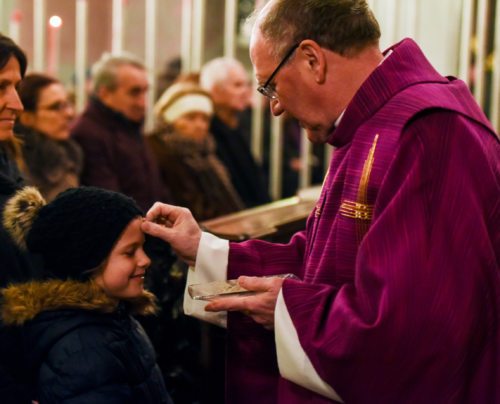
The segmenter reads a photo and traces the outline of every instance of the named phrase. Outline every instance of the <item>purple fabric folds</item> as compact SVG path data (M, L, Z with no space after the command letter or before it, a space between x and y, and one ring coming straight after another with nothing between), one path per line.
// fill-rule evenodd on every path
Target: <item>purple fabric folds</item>
M337 147L317 207L310 217L305 231L296 235L288 245L274 245L260 241L230 244L228 276L273 274L289 272L297 274L303 281L286 280L283 285L283 296L302 346L317 372L347 403L412 403L435 402L500 403L500 158L500 142L463 82L440 76L431 66L415 43L407 39L394 46L391 56L368 78L349 105L339 126L328 141ZM229 403L321 403L329 400L278 377L273 334L240 315L230 312L228 327L228 378L227 397ZM365 204L374 210L370 221L345 215L345 208L364 196ZM364 194L359 191L371 148L373 159Z

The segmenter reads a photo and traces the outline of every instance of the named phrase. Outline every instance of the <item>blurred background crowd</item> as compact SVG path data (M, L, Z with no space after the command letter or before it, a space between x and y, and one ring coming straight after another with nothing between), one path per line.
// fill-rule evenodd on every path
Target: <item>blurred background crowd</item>
M134 198L145 212L158 200L187 207L200 222L295 195L302 185L321 184L328 159L322 145L313 145L305 152L299 124L291 116L282 117L276 127L266 102L254 92L255 85L249 71L248 46L245 19L260 1L172 1L146 2L137 0L60 2L56 1L2 1L2 23L29 56L28 72L17 89L24 107L16 123L14 153L24 181L37 187L49 202L66 189L84 184L121 192ZM148 239L147 248L154 263L148 277L149 288L158 297L162 311L158 318L142 320L158 352L158 361L173 399L178 403L223 402L224 356L224 331L181 315L186 269L164 245ZM488 26L494 26L495 2L490 1L485 12L476 1L471 6L470 26L463 24L468 2L453 1L445 7L448 20L442 36L445 52L436 51L434 62L443 69L454 66L448 73L465 74L495 124L496 108L493 66L494 30L484 38L474 35L480 16L484 14ZM464 65L460 64L460 34L465 27L469 27L468 41L476 46L467 50ZM155 44L148 44L147 22L149 3L156 3L153 9ZM405 27L419 34L424 45L436 39L424 34L417 20ZM79 73L71 58L81 48L88 48ZM163 61L153 52L155 69L148 65L150 46L164 49ZM389 24L386 11L390 6L379 0L374 9L382 14L381 21ZM78 23L86 16L85 41L78 43ZM408 11L404 6L392 12L396 21ZM140 31L133 25L138 18L147 18ZM403 35L405 29L400 22L393 31L383 30ZM229 18L232 22L232 34L224 32ZM77 14L83 3L87 8L85 14ZM277 147L280 157L277 164L273 156ZM205 42L197 44L197 32ZM226 14L229 7L234 7L232 14ZM434 18L441 14L433 8ZM305 171L307 180L301 183ZM170 15L160 19L156 15ZM62 20L52 19L57 14Z

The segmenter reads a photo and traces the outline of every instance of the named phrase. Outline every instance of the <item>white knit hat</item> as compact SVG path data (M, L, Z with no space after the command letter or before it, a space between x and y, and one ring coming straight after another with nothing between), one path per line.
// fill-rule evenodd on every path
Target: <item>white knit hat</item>
M193 83L186 82L178 83L171 86L165 91L157 102L154 107L155 116L166 123L172 123L184 114L191 112L200 112L205 113L210 116L213 114L213 104L209 94Z

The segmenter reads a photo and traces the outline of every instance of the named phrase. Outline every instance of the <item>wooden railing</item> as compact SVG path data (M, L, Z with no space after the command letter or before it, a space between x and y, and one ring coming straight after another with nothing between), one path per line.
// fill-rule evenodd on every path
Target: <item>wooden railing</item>
M295 232L305 228L305 224L308 217L315 205L319 188L315 188L307 197L304 192L301 195L281 200L260 206L206 221L201 223L203 229L220 237L234 241L241 241L249 239L263 239L278 242L287 242Z

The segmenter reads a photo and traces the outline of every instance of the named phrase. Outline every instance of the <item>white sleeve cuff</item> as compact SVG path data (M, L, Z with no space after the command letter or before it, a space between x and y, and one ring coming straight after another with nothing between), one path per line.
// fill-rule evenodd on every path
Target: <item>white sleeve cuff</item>
M227 272L229 249L229 241L220 238L206 232L202 232L199 246L196 258L195 271L198 275L201 282L208 282L222 280L227 280Z
M227 312L206 312L204 309L207 303L206 301L194 300L189 296L187 289L189 285L222 280L227 280L227 270L229 250L229 241L221 239L209 233L203 232L202 233L197 254L195 268L189 267L184 297L184 313L199 319L222 327L226 327L227 321Z
M283 296L282 290L280 290L275 309L275 338L279 371L282 377L305 388L336 401L343 402L339 395L334 391L332 387L322 380L314 368L310 360L303 349L298 338L298 335L286 306Z

